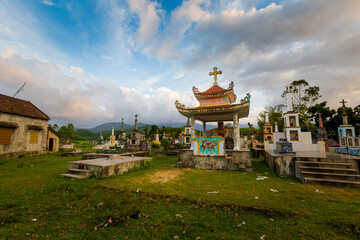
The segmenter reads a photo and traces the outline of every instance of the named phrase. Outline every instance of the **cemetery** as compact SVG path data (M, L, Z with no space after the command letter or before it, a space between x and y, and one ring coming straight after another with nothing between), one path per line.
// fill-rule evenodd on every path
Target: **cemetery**
M16 237L45 238L81 238L170 239L233 239L235 235L242 239L286 239L301 238L332 239L338 237L342 239L357 239L360 227L358 215L360 194L359 155L359 138L356 134L356 126L349 123L344 99L342 103L342 122L337 129L338 145L330 142L323 119L319 113L316 140L313 133L302 129L302 121L294 106L290 87L286 89L286 111L281 114L281 122L274 120L269 112L264 112L262 128L255 131L250 123L248 133L242 132L239 121L249 116L251 94L247 93L243 99L237 100L233 81L227 88L219 86L217 76L223 73L215 68L208 74L214 77L213 85L202 93L194 86L192 90L199 106L187 107L176 100L175 105L178 112L188 120L185 125L173 133L162 129L160 135L158 126L152 127L152 133L139 131L137 113L131 130L124 129L124 118L121 119L121 127L117 132L113 126L109 135L103 135L102 127L94 141L79 143L69 142L69 136L63 136L48 123L49 118L31 103L0 95L4 100L26 105L22 110L7 107L12 103L1 104L0 122L1 144L4 158L0 161L0 176L3 197L0 201L0 238ZM24 144L22 149L17 149L21 131L31 146ZM202 121L202 131L195 130L195 121ZM207 130L207 123L218 127Z

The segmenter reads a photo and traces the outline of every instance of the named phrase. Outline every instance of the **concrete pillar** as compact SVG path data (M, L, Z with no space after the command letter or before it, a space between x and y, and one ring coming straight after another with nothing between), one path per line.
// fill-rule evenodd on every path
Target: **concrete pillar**
M265 112L265 123L268 123L269 121L269 117L268 112Z
M207 136L206 131L206 123L204 120L203 125L203 136Z
M248 137L246 136L244 136L245 148L248 149L248 143L247 145L248 139Z
M240 139L239 122L238 115L237 113L233 113L233 129L234 145L234 150L240 150Z
M287 104L288 112L292 112L293 110L293 108L292 95L289 91L286 95L287 100Z
M193 150L194 145L193 140L194 140L196 136L195 127L195 119L193 114L190 118L191 124L191 145L190 149Z
M278 125L276 121L275 124L275 132L278 132Z

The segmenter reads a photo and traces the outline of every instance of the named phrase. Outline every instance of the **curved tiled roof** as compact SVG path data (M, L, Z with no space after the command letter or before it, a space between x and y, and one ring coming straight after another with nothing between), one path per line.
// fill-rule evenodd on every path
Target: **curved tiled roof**
M51 119L44 113L30 102L28 101L15 98L1 94L0 95L0 112L18 115L24 116L41 119L47 120Z
M207 90L203 92L197 92L196 95L207 95L218 94L222 93L233 90L231 89L224 89L221 87L217 85L214 85Z

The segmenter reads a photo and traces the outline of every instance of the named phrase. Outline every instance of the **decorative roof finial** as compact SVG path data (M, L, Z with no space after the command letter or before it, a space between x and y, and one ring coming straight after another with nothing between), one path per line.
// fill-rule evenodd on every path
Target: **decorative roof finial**
M214 72L209 72L209 76L215 75L214 76L214 83L212 84L217 85L218 84L217 81L217 74L222 74L222 73L221 69L220 71L217 71L217 67L215 67L213 68Z

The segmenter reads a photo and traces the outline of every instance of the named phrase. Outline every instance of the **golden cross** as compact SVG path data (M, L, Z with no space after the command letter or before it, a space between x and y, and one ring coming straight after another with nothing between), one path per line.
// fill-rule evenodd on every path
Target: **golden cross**
M214 75L214 84L217 84L217 74L222 74L222 73L221 69L220 71L217 71L217 67L215 67L213 68L214 72L210 72L209 75L210 76Z

